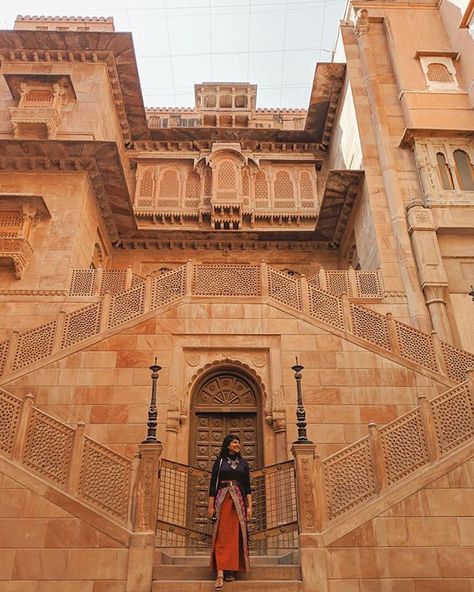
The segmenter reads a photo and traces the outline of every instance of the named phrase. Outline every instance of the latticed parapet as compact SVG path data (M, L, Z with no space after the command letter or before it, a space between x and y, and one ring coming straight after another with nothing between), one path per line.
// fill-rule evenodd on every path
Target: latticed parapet
M55 139L61 125L61 111L64 104L75 99L75 93L69 76L47 75L40 77L33 75L23 75L6 73L5 77L13 98L18 102L18 106L10 108L11 121L16 138L39 139Z
M62 92L57 84L47 87L30 84L22 83L20 87L20 99L18 107L14 107L10 109L11 119L15 136L15 138L55 139L61 123Z
M90 31L99 32L114 32L114 22L112 17L90 17L68 16L43 16L18 15L15 21L14 28L16 30L59 31L81 31L86 32Z
M4 195L0 200L0 208L7 207L8 211L0 209L0 259L10 259L14 264L16 278L21 279L25 268L33 253L33 249L30 242L32 229L42 217L48 217L49 213L42 199L36 196L16 196Z
M238 143L230 148L216 150L207 158L208 163L201 160L195 168L191 162L182 161L178 163L162 162L158 164L138 163L134 212L144 227L145 219L155 226L168 227L171 231L175 225L185 229L205 229L210 227L217 230L263 229L280 231L284 228L297 228L303 230L313 230L319 213L319 203L316 186L316 175L314 163L293 164L269 162L257 164L250 155L241 153Z

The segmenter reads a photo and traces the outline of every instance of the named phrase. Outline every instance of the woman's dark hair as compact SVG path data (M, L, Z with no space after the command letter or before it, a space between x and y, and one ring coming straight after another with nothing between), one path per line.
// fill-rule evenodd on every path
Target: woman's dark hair
M219 454L219 457L223 457L229 454L228 448L230 444L233 440L238 440L240 443L240 437L237 435L233 434L229 434L223 439L221 450ZM241 456L239 452L237 456Z

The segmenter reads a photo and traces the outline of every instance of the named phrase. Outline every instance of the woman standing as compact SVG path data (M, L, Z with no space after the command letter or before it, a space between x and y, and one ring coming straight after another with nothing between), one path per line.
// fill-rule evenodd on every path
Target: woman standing
M252 517L252 500L248 464L240 455L241 446L239 437L233 434L229 434L224 438L219 456L216 460L213 467L209 492L208 515L214 522L211 549L211 566L217 573L215 589L220 591L223 587L223 582L235 580L233 571L249 571L249 556L247 526L247 521Z

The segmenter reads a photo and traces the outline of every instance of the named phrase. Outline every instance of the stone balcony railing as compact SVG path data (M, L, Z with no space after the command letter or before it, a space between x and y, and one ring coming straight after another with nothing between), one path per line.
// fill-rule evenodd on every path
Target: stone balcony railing
M314 286L303 277L296 278L268 266L264 263L253 265L225 264L208 264L194 265L190 263L158 276L150 275L143 279L126 270L109 273L98 270L74 270L71 282L71 294L86 296L104 293L101 299L67 314L62 311L56 319L39 327L20 333L15 331L9 340L0 343L0 377L13 373L100 334L185 297L253 297L287 306L309 321L313 319L359 341L361 345L382 353L389 353L405 363L415 364L457 382L464 382L466 372L474 367L474 355L441 341L435 332L427 334L394 319L390 313L383 315L350 300L346 294L334 296Z
M39 138L55 139L61 123L61 114L58 106L50 107L28 106L16 107L10 109L11 120L14 131L15 138L23 138L25 133L31 132L36 126L41 128L45 131ZM33 132L37 138L38 136L37 132Z
M344 270L334 270L321 267L317 275L307 279L308 285L338 297L345 292L351 299L371 300L379 300L383 298L384 294L380 270L355 270L351 268ZM103 295L108 291L113 294L135 287L145 282L145 278L133 273L131 267L123 270L85 269L72 269L67 293L71 296L96 296ZM202 293L206 280L214 275L211 271L216 266L193 265L194 275L196 276L198 293ZM223 268L229 269L233 266L218 266L219 270ZM209 289L213 292L217 291L209 285ZM211 281L219 281L219 273L217 278ZM238 265L239 269L246 267ZM236 295L240 295L237 288Z

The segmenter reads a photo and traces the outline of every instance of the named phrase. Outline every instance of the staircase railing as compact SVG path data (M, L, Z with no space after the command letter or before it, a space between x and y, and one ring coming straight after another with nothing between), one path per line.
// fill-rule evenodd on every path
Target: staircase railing
M204 549L210 547L212 527L207 517L208 489L211 475L209 471L162 459L159 472L157 515L157 546L169 548L183 547ZM294 462L290 461L251 471L251 480L253 504L253 518L250 524L250 548L256 551L272 548L291 549L298 547L298 526L296 500L296 488Z
M0 376L12 373L101 333L186 296L203 297L263 297L279 302L330 326L360 339L403 359L443 375L458 383L464 381L466 371L474 367L474 355L441 341L436 333L427 334L394 319L390 313L383 315L350 300L346 293L336 296L318 288L311 280L301 277L290 276L265 264L188 264L157 276L150 275L143 279L129 271L74 270L71 284L76 295L102 295L100 300L67 314L62 313L54 320L39 327L20 333L15 331L9 340L0 343Z
M322 460L315 455L310 470L315 480L305 494L309 498L317 519L309 530L320 531L337 519L427 466L441 459L474 437L474 374L469 380L428 401L424 395L419 395L419 406L380 428L370 423L368 435ZM304 482L299 478L298 487L305 491Z
M41 411L33 405L33 396L27 395L23 401L0 388L0 453L13 461L21 464L33 473L68 493L75 496L88 505L104 513L116 521L124 525L128 524L132 465L131 461L96 441L84 435L84 423L74 428Z

